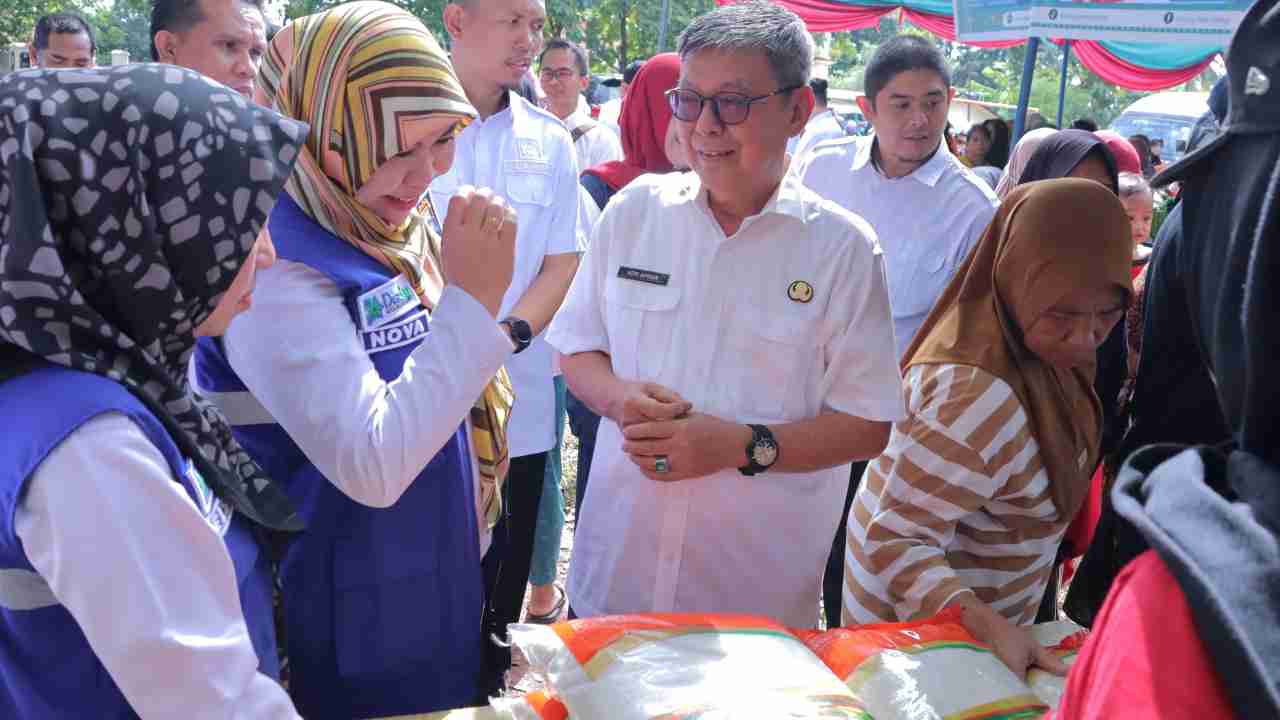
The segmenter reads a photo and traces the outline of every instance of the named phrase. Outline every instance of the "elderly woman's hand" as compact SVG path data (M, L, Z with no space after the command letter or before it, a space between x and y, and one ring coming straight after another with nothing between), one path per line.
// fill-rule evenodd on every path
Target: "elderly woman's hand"
M1030 667L1038 667L1055 675L1063 676L1067 675L1067 668L1058 657L1037 642L1027 628L1016 625L974 596L966 593L958 598L956 604L963 606L962 623L976 639L991 646L996 655L1020 678L1025 679Z

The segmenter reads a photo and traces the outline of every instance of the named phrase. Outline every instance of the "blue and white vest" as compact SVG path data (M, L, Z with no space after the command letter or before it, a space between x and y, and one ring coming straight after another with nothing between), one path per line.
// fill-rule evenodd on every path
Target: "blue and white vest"
M246 521L215 497L156 417L122 385L95 374L48 366L0 384L0 416L13 422L0 436L0 718L134 718L138 717L94 653L75 619L53 596L49 587L29 563L13 522L27 482L51 451L86 422L107 412L118 412L132 420L168 461L174 480L184 487L212 527L222 533L235 567L242 607L262 673L278 676L269 558L258 547Z
M283 483L309 528L289 546L281 566L290 688L299 713L310 719L379 717L467 706L482 702L482 580L470 452L464 423L391 508L367 508L347 497L315 468L280 425L255 401L230 366L220 344L203 338L197 346L195 370L198 386L224 407L241 404L231 419L236 438L273 478ZM315 223L286 195L282 195L268 222L279 258L308 265L330 278L341 289L357 333L380 377L389 382L399 377L408 356L427 334L428 317L406 280ZM323 393L326 388L298 386L298 393Z

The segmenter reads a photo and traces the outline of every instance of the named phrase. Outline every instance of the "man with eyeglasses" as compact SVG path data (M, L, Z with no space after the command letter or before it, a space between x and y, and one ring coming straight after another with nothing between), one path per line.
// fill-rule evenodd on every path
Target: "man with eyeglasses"
M568 582L573 612L583 616L637 612L736 612L765 614L797 628L815 626L814 600L847 483L850 461L877 456L886 445L891 423L904 415L885 278L875 235L865 223L808 190L788 170L787 139L802 132L814 102L807 83L814 46L799 17L771 2L745 2L722 6L694 20L680 38L681 76L668 95L682 145L688 149L692 173L641 176L615 195L600 218L581 268L549 335L574 395L603 416Z
M858 99L859 106L874 128L874 135L821 142L802 159L798 174L808 187L870 223L883 247L896 339L895 355L901 356L959 266L994 216L997 203L993 190L952 155L943 141L950 102L954 95L950 74L939 48L923 37L900 34L877 48L865 71L865 96ZM834 537L824 583L824 603L829 627L839 627L845 553L844 522ZM854 464L845 503L846 517L864 468L862 464Z
M539 80L546 97L545 108L563 122L569 131L574 144L580 172L600 164L622 158L622 149L618 137L583 110L586 106L581 93L586 90L590 80L587 56L582 48L566 40L556 39L546 43L539 59Z

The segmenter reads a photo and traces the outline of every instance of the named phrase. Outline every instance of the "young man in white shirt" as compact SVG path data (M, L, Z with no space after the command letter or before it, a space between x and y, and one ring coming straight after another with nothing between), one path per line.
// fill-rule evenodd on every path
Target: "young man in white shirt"
M429 189L440 209L461 185L487 187L506 199L518 215L515 270L499 314L518 351L505 365L514 386L515 402L508 428L511 464L504 488L504 516L496 527L484 562L487 591L486 634L506 635L506 625L519 620L529 573L534 531L542 491L547 453L555 444L555 411L551 349L541 335L560 305L578 267L579 225L578 169L570 135L558 118L526 101L515 91L540 50L546 15L542 0L454 0L443 9L444 24L452 40L452 62L467 96L480 115L455 139L456 153L450 172L436 178ZM497 690L510 663L510 650L492 645L493 690Z
M641 177L616 195L602 215L568 299L553 323L549 339L564 355L563 369L573 393L603 417L568 584L573 610L584 616L648 611L757 612L803 628L815 625L814 603L851 460L877 456L904 410L883 270L874 234L865 223L803 187L789 171L785 140L802 129L813 102L807 83L813 43L798 16L772 3L748 2L720 7L694 21L680 38L681 80L668 97L694 173Z
M876 131L872 137L842 139L818 145L801 160L799 175L806 186L868 221L875 230L884 252L896 339L896 356L901 356L959 266L994 216L997 203L993 190L950 153L943 139L949 106L954 94L949 72L941 53L928 39L911 35L900 35L880 46L865 69L865 94L857 103ZM829 626L839 626L845 546L843 521L834 541L824 583L824 600ZM845 506L846 517L863 468L854 465Z
M600 164L622 158L622 148L617 135L589 116L589 109L582 96L589 83L589 69L586 53L581 47L562 39L548 41L539 58L539 81L546 96L545 108L563 122L571 135L578 160L579 172Z
M815 106L802 134L791 138L788 144L788 152L793 156L793 162L797 162L811 149L821 142L844 138L846 134L842 123L834 111L829 108L827 98L828 80L820 78L812 78L809 83L815 97Z

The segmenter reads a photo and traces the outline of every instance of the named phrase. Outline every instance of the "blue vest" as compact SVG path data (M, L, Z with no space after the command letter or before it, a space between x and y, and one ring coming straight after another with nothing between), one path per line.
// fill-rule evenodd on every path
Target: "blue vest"
M35 573L16 534L13 520L27 481L53 449L86 422L106 412L119 412L134 422L168 461L175 481L181 483L209 522L219 528L226 527L224 539L235 566L242 607L262 671L275 678L278 674L272 607L271 573L268 557L260 551L245 521L233 514L227 527L226 506L217 501L181 453L159 420L122 385L94 374L49 366L0 384L0 414L9 426L0 436L0 585L0 675L0 718L137 718L134 712L89 645L72 615L53 598L47 584ZM175 539L156 538L155 542L171 542Z
M267 415L232 427L236 437L273 478L283 482L309 528L288 549L281 568L291 692L300 714L310 719L379 717L467 706L481 702L483 592L470 452L464 423L391 508L375 509L352 501L320 473L279 425ZM380 377L389 382L400 376L406 359L427 333L427 316L403 279L361 251L315 224L288 195L282 195L268 222L280 258L305 264L329 277L343 293L357 333ZM254 402L217 343L203 338L196 351L196 375L201 389ZM326 388L299 386L298 393L322 393Z

